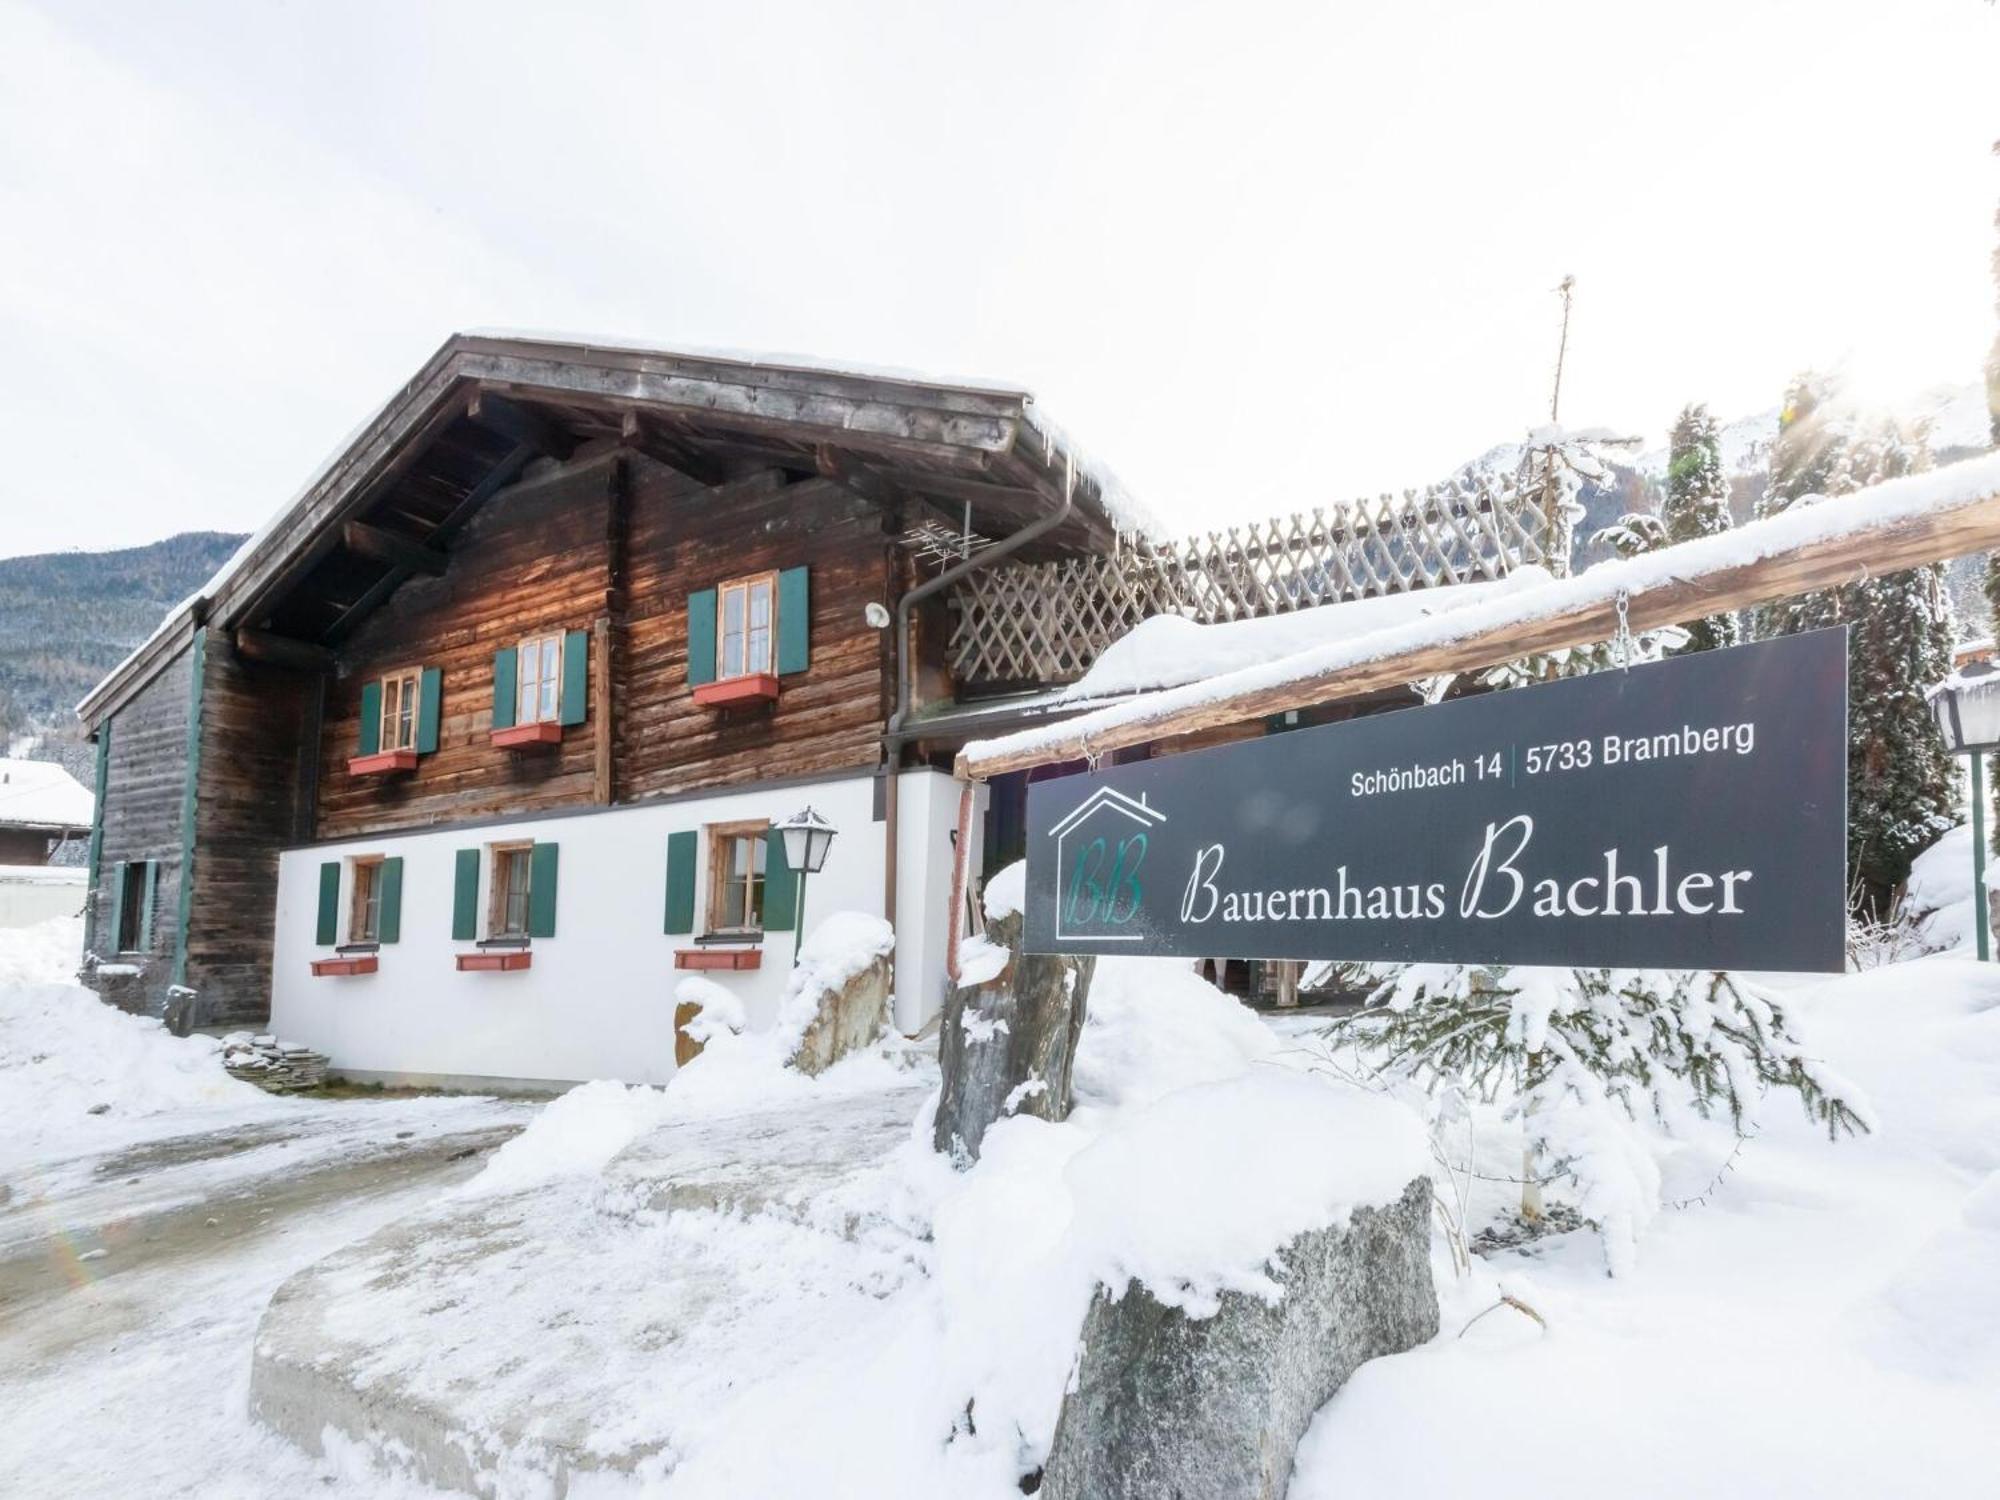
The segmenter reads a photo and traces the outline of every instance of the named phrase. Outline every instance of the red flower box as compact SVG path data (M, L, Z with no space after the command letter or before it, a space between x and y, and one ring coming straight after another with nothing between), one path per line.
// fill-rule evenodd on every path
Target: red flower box
M761 965L761 948L698 948L677 950L675 954L675 968L685 970L719 970L738 971L759 969Z
M373 955L312 960L311 971L315 977L349 976L378 972L378 958Z
M514 747L526 745L559 743L562 738L562 725L553 721L540 721L492 730L491 741L495 746Z
M499 972L524 970L530 967L532 954L524 949L487 952L461 953L456 955L456 969L461 972Z
M412 748L379 752L370 755L351 758L348 762L348 770L351 775L365 775L412 771L418 766L418 752Z
M696 704L712 707L724 707L763 702L773 702L779 697L780 685L778 678L771 674L751 674L695 686L693 696Z

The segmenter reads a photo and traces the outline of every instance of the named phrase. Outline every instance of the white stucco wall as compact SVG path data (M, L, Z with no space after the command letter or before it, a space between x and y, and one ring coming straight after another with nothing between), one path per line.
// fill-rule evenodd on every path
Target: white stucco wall
M809 801L839 829L822 872L805 883L807 927L838 910L882 911L885 833L872 814L872 781L851 777L487 826L359 839L286 851L281 857L276 917L271 1030L327 1053L336 1071L461 1079L662 1081L673 1072L674 953L692 939L663 933L668 834L743 819L781 820ZM897 1024L912 1031L942 1005L949 888L958 785L942 772L904 771L899 790ZM454 859L457 850L524 839L560 847L555 937L533 941L531 967L525 971L459 973L453 956L474 946L451 939ZM344 936L354 855L400 855L404 861L400 941L382 946L375 975L313 977L310 961L333 953L315 944L319 867L325 861L342 860L341 924ZM795 934L768 935L759 970L705 974L740 995L755 1027L771 1024L790 968ZM708 904L705 842L696 895L697 931ZM481 911L488 878L482 856Z

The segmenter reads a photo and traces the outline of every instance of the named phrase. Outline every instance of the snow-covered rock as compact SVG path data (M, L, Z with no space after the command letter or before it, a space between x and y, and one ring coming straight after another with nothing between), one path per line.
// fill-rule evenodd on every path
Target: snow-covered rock
M1089 957L1025 954L1020 951L1024 918L1018 909L1009 911L1017 862L995 878L1003 899L995 905L989 890L989 932L945 1005L938 1051L944 1080L932 1132L935 1148L965 1163L978 1157L986 1131L998 1120L1020 1113L1059 1122L1068 1116L1078 1036L1086 1013L1095 960Z
M777 1031L791 1043L786 1065L815 1077L840 1060L877 1042L887 1031L895 940L892 927L880 918L856 912L838 912L814 929L803 945L779 1009Z
M1040 1492L1046 1500L1149 1500L1162 1495L1201 1496L1205 1500L1283 1500L1299 1442L1317 1413L1366 1360L1419 1346L1438 1332L1438 1307L1429 1262L1430 1184L1421 1177L1383 1207L1359 1208L1340 1226L1304 1231L1273 1256L1274 1298L1230 1290L1207 1316L1196 1317L1139 1286L1095 1296L1082 1329L1077 1376L1065 1400Z

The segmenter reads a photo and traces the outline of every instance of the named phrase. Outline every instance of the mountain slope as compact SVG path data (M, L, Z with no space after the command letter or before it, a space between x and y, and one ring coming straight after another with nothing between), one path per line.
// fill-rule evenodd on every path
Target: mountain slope
M7 739L41 730L59 733L73 724L72 706L105 673L154 630L165 612L202 584L238 548L243 536L216 532L186 532L149 545L104 552L61 552L0 560L0 729Z

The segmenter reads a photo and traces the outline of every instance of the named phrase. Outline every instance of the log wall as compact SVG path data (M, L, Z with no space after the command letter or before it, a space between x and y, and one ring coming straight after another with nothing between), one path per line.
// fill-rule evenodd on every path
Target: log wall
M555 476L525 481L488 501L455 542L444 575L407 581L361 627L341 651L338 675L329 684L321 743L316 837L330 839L507 813L549 810L592 800L598 715L567 729L560 743L507 749L491 744L494 652L538 632L590 628L606 612L608 587L606 525L618 465L601 459ZM443 671L438 748L409 773L356 776L346 769L360 742L360 700L364 684L387 671L404 666L436 667Z
M320 691L317 676L241 660L225 639L212 634L205 652L200 754L197 772L197 831L185 982L194 992L193 1025L260 1028L269 1015L273 921L279 849L293 840L310 783L300 762Z
M94 974L89 982L104 999L130 1012L166 1016L176 940L183 836L182 816L186 787L188 717L192 700L192 647L184 646L155 677L107 721L111 738L104 805L99 889L92 894L97 954L107 964L138 967L137 975ZM117 867L124 862L158 860L151 942L142 952L118 953Z
M489 502L454 544L444 576L406 582L341 651L338 676L328 684L314 833L323 840L500 815L547 811L873 766L891 691L886 635L865 623L868 602L893 603L894 551L880 508L831 479L786 482L775 470L708 487L634 453L614 453L575 461L557 475L528 479ZM809 566L810 656L808 671L786 676L776 704L721 710L696 705L687 678L688 595L739 575ZM556 630L591 631L589 714L555 745L504 749L491 744L493 653L534 633ZM443 669L439 748L409 773L355 776L346 769L359 744L361 688L384 670L431 665Z

